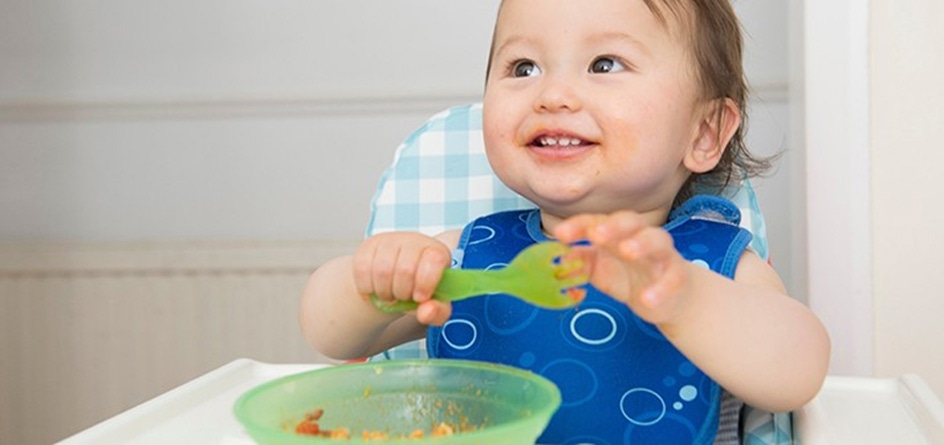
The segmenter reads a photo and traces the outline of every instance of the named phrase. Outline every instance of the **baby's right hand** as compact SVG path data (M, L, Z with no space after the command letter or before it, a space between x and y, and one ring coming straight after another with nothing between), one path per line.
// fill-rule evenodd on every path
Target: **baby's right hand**
M442 276L443 271L451 265L451 254L449 248L437 239L414 232L393 232L375 235L365 240L354 255L353 260L354 281L358 292L365 297L373 293L383 301L404 300L412 300L420 304L416 312L417 321L424 324L441 325L448 319L451 312L451 305L433 300L432 295Z

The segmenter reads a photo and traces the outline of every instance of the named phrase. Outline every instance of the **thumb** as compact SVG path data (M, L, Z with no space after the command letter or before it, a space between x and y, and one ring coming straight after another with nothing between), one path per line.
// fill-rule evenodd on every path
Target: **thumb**
M416 310L416 317L418 322L425 325L441 326L447 322L451 315L452 308L450 303L436 300L430 300L420 304Z

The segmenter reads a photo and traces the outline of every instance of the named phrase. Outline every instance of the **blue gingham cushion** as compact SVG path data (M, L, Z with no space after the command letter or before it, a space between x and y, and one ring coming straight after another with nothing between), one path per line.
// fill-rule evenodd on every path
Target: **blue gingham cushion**
M384 172L373 201L368 234L405 230L434 235L450 229L460 228L476 217L502 210L535 207L530 202L505 187L493 174L485 154L481 131L481 104L451 108L433 116L397 149L393 164Z
M494 175L485 155L482 131L481 103L447 109L433 116L410 136L397 148L392 165L383 173L371 205L371 216L366 235L395 231L415 231L434 236L447 230L460 228L476 217L499 211L536 207L531 203L507 188ZM778 445L792 443L791 417L790 413L774 414L745 406L743 443L754 445ZM723 194L742 210L741 225L754 235L750 247L766 260L768 256L765 222L752 187L747 180L737 186L728 188ZM426 358L425 341L421 340L396 347L370 358L375 360Z

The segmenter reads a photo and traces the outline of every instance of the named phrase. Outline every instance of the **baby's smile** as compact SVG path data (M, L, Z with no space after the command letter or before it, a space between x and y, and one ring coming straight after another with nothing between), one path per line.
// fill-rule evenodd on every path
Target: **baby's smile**
M546 136L541 136L533 144L541 147L558 146L566 147L571 146L585 145L589 143L575 137L560 136L562 137Z

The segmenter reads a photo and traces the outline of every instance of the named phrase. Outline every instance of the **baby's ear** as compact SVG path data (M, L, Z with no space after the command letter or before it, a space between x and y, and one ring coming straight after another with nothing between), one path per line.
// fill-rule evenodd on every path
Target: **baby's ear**
M728 98L712 100L704 106L705 111L700 120L691 148L686 155L684 162L687 169L694 173L705 173L714 168L720 160L729 142L741 124L741 116L740 109L734 101Z

